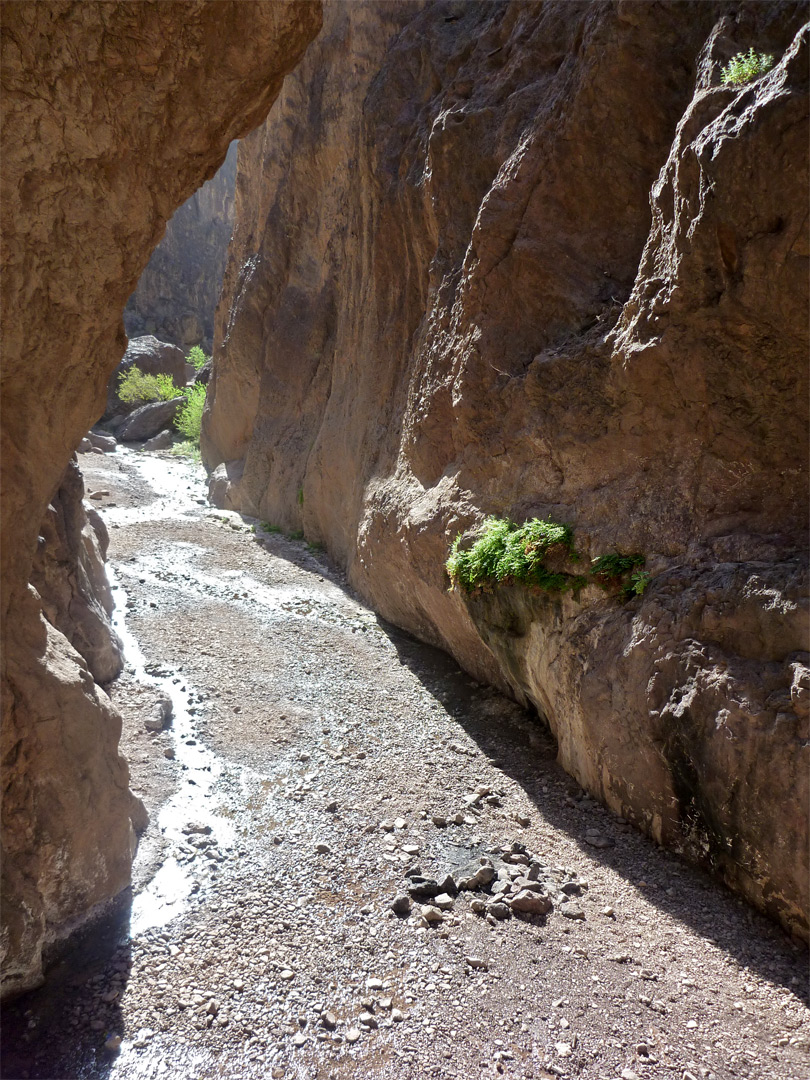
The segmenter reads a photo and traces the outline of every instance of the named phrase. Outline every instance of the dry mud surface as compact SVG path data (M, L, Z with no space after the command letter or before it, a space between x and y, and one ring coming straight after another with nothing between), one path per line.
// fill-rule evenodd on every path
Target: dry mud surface
M805 1080L808 1075L807 953L705 876L683 865L586 797L555 763L553 747L537 720L463 674L446 656L385 625L355 599L323 555L206 505L202 471L171 457L119 452L82 458L88 493L111 527L110 556L130 665L109 691L124 717L123 750L131 764L132 784L151 813L123 918L112 915L57 965L50 986L6 1008L2 1076L70 1078L214 1078L474 1077ZM415 899L408 915L390 910L419 872L453 894L446 875L467 876L487 859L497 876L490 886L441 899ZM513 914L492 893L509 896L512 878L521 878L529 896L548 896L553 906L547 915ZM173 725L160 733L144 729L163 694L174 703Z

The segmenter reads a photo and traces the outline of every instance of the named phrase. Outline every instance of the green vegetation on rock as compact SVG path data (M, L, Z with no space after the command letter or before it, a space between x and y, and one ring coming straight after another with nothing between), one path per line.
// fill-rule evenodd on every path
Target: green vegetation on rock
M519 525L509 519L489 516L472 543L460 532L453 543L446 567L453 587L458 586L468 593L497 586L518 584L552 593L572 591L576 594L591 581L607 589L621 586L626 599L642 594L651 577L641 569L646 561L642 554L609 553L594 560L587 574L572 573L560 565L579 562L570 526L536 518ZM548 566L551 556L558 565Z
M757 54L752 47L747 53L741 52L735 55L727 65L722 69L721 80L724 85L741 85L769 71L774 66L774 56L765 53Z
M181 395L182 391L175 385L171 376L164 374L153 375L145 373L137 366L133 366L120 378L118 386L118 395L121 401L130 404L147 404L153 402L171 400Z

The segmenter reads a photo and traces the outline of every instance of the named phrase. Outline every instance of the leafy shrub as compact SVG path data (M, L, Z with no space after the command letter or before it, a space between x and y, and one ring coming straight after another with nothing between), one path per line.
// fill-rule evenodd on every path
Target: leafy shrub
M144 404L152 402L172 400L180 395L182 391L177 388L169 375L163 374L153 375L147 374L134 365L120 378L118 386L118 395L121 400L130 404Z
M299 530L295 530L287 534L289 540L296 541L301 541L304 539L304 535L303 531Z
M175 419L175 426L186 438L198 446L200 438L202 416L205 402L206 392L206 386L194 384L185 391L186 403L179 409Z
M721 80L724 85L738 85L743 84L767 72L773 67L774 57L769 54L756 54L752 46L747 53L743 52L736 54L726 66L722 69Z
M628 573L633 571L635 567L644 565L645 560L643 556L638 554L625 555L615 552L601 556L591 562L590 574L599 582L607 584L621 580Z
M464 546L464 536L460 533L453 543L446 567L453 586L458 585L467 592L499 584L523 584L551 592L573 591L576 595L591 580L608 589L621 584L625 600L643 594L651 576L642 571L645 559L641 554L608 553L593 560L587 575L550 569L545 561L550 551L555 547L568 563L579 561L570 527L546 520L533 519L519 526L507 518L488 517L485 521L480 535L471 546Z
M625 592L628 598L632 598L635 595L642 595L650 581L650 575L648 572L639 570L631 574L629 583L625 588Z
M187 362L193 366L198 372L210 359L199 345L194 345L190 350L186 358Z
M264 531L275 534L279 534L283 531L280 526L266 522L260 522L261 526Z
M586 581L583 577L547 569L544 560L550 549L560 547L569 559L574 555L572 534L569 527L549 521L534 519L519 526L510 520L490 517L484 521L482 534L469 549L462 548L463 536L459 534L453 544L446 566L452 582L459 585L468 592L486 585L496 583L525 583L553 593L580 587Z

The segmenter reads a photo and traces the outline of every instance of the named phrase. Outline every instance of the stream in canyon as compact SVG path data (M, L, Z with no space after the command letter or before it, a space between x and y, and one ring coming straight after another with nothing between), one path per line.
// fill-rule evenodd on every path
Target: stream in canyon
M127 909L85 934L80 950L63 957L47 986L5 1009L2 1075L8 1078L214 1078L475 1077L718 1080L801 1080L809 1072L806 952L704 875L687 867L588 798L556 764L552 740L537 719L462 673L448 657L387 625L360 603L323 553L206 504L203 470L183 460L119 449L113 455L83 455L87 491L111 530L110 565L128 668L107 690L125 720L121 746L151 820L139 847ZM173 718L165 730L148 731L144 722L168 710Z

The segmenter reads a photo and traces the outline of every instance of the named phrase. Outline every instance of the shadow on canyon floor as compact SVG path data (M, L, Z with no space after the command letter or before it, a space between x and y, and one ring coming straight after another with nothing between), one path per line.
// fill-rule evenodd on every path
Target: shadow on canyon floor
M805 954L804 946L793 942L779 927L740 900L707 873L663 849L629 825L623 828L626 844L620 834L616 846L598 851L584 843L585 824L582 819L582 808L596 805L556 762L556 744L550 731L536 715L537 732L530 741L524 732L488 728L469 707L470 680L450 656L379 620L380 625L396 647L399 657L483 751L503 772L519 784L548 823L572 837L589 854L639 888L644 887L644 896L669 917L688 926L744 967L777 985L785 986L807 1003L810 994L797 975L799 957ZM557 793L543 794L542 783L550 768L558 771L566 780L570 798L562 803ZM666 890L675 885L672 895Z
M63 1017L74 1004L77 994L90 986L109 982L106 972L113 964L117 973L114 991L119 1001L123 996L132 966L129 926L132 892L128 888L119 897L107 914L72 935L63 948L52 956L47 966L47 981L43 986L4 1005L0 1035L0 1075L6 1080L26 1080L45 1076L33 1063L34 1052L42 1049L40 1040L48 1038L51 1031L59 1030L61 1043L58 1047L49 1047L49 1053L65 1067L69 1067L71 1079L89 1076L101 1080L110 1074L117 1052L97 1049L98 1021L89 1015L67 1027ZM105 1039L124 1028L120 1007L116 1005L112 1020L105 1022L102 1034ZM58 1080L48 1072L48 1080Z

